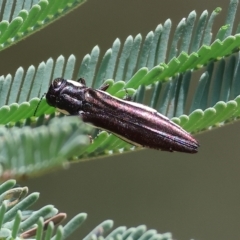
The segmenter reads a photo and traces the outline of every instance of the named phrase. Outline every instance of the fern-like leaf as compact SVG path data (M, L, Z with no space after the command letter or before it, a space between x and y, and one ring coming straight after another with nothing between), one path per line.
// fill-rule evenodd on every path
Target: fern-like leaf
M8 180L0 186L0 235L2 239L19 239L54 240L62 240L67 238L83 224L87 217L87 213L81 213L72 218L65 226L59 225L66 217L66 213L59 213L57 209L52 205L47 205L36 211L28 210L31 205L37 201L39 197L39 193L32 193L27 196L28 191L28 187L15 187L16 181L14 180ZM172 237L171 233L160 234L155 230L147 230L146 226L142 225L135 228L128 228L121 226L115 229L110 232L113 227L113 220L105 220L93 229L87 236L83 238L84 240L97 239L114 239L112 240L122 239L122 240L127 238L136 240L145 239L171 240Z
M45 172L60 166L68 159L75 155L78 156L86 146L90 142L89 138L86 134L91 130L85 126L83 128L78 118L74 117L71 118L55 119L46 126L40 126L33 131L29 125L22 128L15 128L7 129L3 127L0 128L1 168L1 175L3 179L13 176L17 177L26 174L29 176L38 174L41 172ZM41 120L38 124L42 124Z
M84 0L57 0L59 1L51 0L29 1L15 0L17 1L1 1L0 6L1 11L0 14L1 18L0 27L0 50L2 50L21 40L26 37L42 28L56 20L69 12L80 5L86 1Z

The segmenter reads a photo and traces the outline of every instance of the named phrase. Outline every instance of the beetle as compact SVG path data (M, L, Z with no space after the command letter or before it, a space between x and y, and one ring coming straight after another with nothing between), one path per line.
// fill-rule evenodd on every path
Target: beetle
M116 98L105 91L109 88L109 84L101 86L99 89L94 89L86 86L85 80L81 77L78 81L68 80L61 78L55 78L52 82L46 94L46 100L49 105L55 107L61 112L67 115L79 115L83 121L91 124L98 128L106 130L126 141L136 146L146 147L161 150L172 152L175 151L189 153L196 153L198 150L199 144L197 140L193 138L190 134L166 117L155 110L145 105Z

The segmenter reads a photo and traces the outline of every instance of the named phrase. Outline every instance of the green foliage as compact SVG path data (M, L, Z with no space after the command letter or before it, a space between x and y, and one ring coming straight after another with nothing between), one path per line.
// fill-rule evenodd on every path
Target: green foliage
M37 31L61 17L80 5L86 1L84 0L60 0L56 1L52 0L28 1L1 1L0 6L1 10L2 20L0 24L0 29L1 33L0 38L0 51L23 39L24 38Z
M0 128L0 146L2 150L1 153L1 176L4 176L5 172L15 177L27 174L28 176L40 174L46 170L50 170L62 165L68 159L74 156L75 153L78 156L90 141L88 136L86 135L90 130L90 128L82 127L82 124L77 117L71 117L67 118L52 119L48 124L42 117L35 125L41 125L34 130L36 131L31 131L31 128L26 126L22 128L17 127L13 127L9 129L4 128ZM62 131L58 131L60 127ZM11 162L7 160L11 158ZM20 161L24 158L24 162ZM48 125L43 125L43 123Z
M87 217L87 213L80 213L70 220L65 226L59 225L66 217L66 213L58 213L58 210L52 205L47 205L36 211L26 210L39 199L39 193L32 193L27 196L28 192L28 187L18 187L15 180L8 180L0 186L0 239L19 239L54 240L61 240L65 239L69 236L79 227L84 223ZM105 236L105 239L125 239L128 237L132 239L144 239L169 240L173 239L170 233L160 234L155 230L148 230L144 225L134 228L127 229L126 227L122 226L115 229L110 232L113 227L113 220L106 220L101 223L88 234L84 239L85 240L96 239Z

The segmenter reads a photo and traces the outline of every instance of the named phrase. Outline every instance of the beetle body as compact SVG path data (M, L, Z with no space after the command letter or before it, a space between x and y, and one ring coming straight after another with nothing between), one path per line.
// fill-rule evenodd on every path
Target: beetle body
M167 151L174 151L190 153L196 153L199 145L198 143L191 135L169 119L151 108L141 104L116 98L104 91L108 88L108 84L98 89L93 89L86 86L84 80L80 78L79 82L57 78L52 82L46 95L47 104L57 108L61 112L68 115L79 115L84 122L90 123L97 127L111 132L126 141L134 145Z

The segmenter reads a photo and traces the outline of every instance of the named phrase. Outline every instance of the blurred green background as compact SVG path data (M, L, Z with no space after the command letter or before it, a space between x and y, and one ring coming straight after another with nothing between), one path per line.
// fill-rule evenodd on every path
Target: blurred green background
M36 209L50 203L55 205L59 210L68 214L68 219L80 212L88 212L88 218L84 225L70 239L80 239L104 219L113 219L116 227L122 225L129 227L141 224L146 224L148 228L154 228L161 232L171 231L175 239L202 239L206 240L223 239L237 239L240 235L240 164L239 131L240 123L232 125L196 136L201 145L199 153L194 155L147 150L71 165L68 170L62 170L20 183L29 186L30 192L37 191L41 193L40 201L33 207ZM228 0L211 1L203 0L170 0L166 1L152 0L90 0L84 5L58 21L14 46L2 52L0 61L1 75L13 74L20 65L26 69L30 64L37 65L51 57L55 58L62 54L67 57L71 54L75 54L80 62L83 56L91 51L94 46L99 44L102 54L109 48L117 37L123 42L128 35L146 34L168 18L172 20L174 29L180 20L188 15L192 10L196 10L199 16L206 8L210 12L218 6L222 7L223 11L217 18L215 26L219 27L224 24Z

